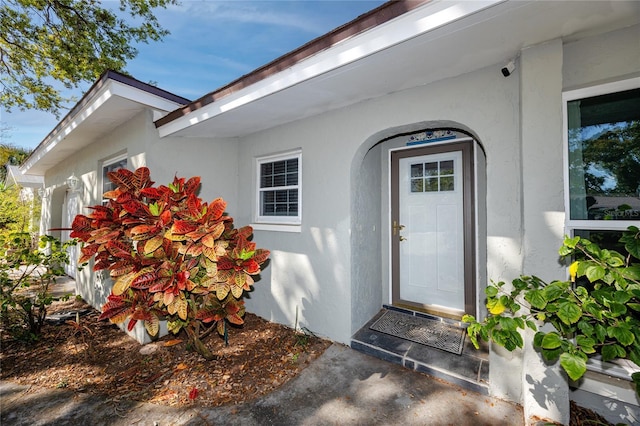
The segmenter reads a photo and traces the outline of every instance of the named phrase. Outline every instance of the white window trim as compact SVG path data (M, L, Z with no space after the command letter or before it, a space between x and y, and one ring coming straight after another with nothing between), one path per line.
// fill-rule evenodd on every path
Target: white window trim
M640 77L627 79L583 88L567 91L562 93L563 133L563 165L565 214L565 233L568 235L573 235L573 229L596 230L626 230L632 221L581 220L572 220L569 213L570 209L569 166L568 139L568 115L567 104L571 101L602 95L634 89L640 88Z
M568 134L568 115L567 104L571 101L640 88L640 77L628 79L563 92L562 97L563 125L563 154L565 209L565 235L574 236L574 230L588 230L592 231L605 230L616 230L623 231L629 226L631 221L581 220L571 220L570 215L569 171ZM602 361L600 355L589 359L587 363L587 370L607 374L621 379L630 380L630 374L640 369L628 360L617 360L606 362Z
M266 156L256 157L255 162L255 183L254 222L251 226L256 230L291 232L301 232L302 204L302 149L294 150ZM297 186L298 194L298 216L264 216L260 215L261 208L260 199L261 190L260 189L260 180L261 176L260 169L262 164L290 159L297 158L298 162L298 182Z

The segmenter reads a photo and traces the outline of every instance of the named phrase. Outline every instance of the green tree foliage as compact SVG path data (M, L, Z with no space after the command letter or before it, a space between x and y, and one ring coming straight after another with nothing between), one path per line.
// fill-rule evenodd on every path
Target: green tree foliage
M635 195L639 189L638 184L640 180L640 121L631 121L628 126L615 127L584 141L584 145L582 149L585 179L589 186L590 193L597 194L605 194L610 193ZM598 174L604 172L614 178L616 185L612 188L606 187L604 178Z
M138 42L158 41L168 33L159 24L153 13L153 9L175 4L177 0L120 0L119 13L109 9L109 3L90 0L3 0L0 5L0 104L6 109L37 109L57 113L64 103L70 101L59 93L60 82L65 89L77 88L79 83L95 81L106 70L122 71L128 61L136 56L137 50L130 44ZM123 17L128 15L132 18L126 21Z
M6 166L7 164L14 165L20 165L29 155L32 151L6 143L0 143L0 182L5 182L7 174Z
M39 217L40 207L39 202L24 196L21 192L21 188L15 185L7 187L4 183L0 183L0 246L4 245L9 239L11 234L18 233L29 233L33 231L34 217Z
M569 269L572 281L553 281L548 283L535 276L523 276L514 280L509 290L504 282L494 283L486 288L487 306L490 314L483 322L478 322L473 316L465 315L462 320L469 323L468 334L474 345L478 348L478 339L492 341L511 351L523 347L524 342L520 331L529 328L536 332L532 343L547 361L558 361L571 380L578 380L585 374L589 357L599 354L603 360L628 359L640 367L640 229L631 225L620 240L626 251L624 255L614 250L603 249L593 242L580 237L566 238L559 252L560 256L574 260ZM636 385L636 391L640 397L640 373L635 373L631 376ZM551 324L555 330L547 332L538 331L539 324ZM575 285L576 281L583 281L582 285Z

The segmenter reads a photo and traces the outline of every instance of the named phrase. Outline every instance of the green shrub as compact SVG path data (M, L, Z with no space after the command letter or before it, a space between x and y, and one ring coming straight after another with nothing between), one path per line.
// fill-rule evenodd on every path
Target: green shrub
M600 248L597 244L580 237L566 238L559 252L561 257L573 260L569 267L570 280L546 282L535 276L522 276L512 281L512 290L506 290L504 282L494 283L486 288L488 317L480 323L473 316L465 315L462 320L470 324L467 330L472 343L478 348L478 339L495 342L510 351L523 346L523 339L519 331L528 328L536 332L533 343L545 359L552 362L558 360L570 379L577 380L586 373L588 357L600 354L603 360L628 359L640 367L640 231L636 226L630 226L619 241L624 245L625 253ZM631 376L636 386L636 391L640 397L640 373L635 373ZM540 324L552 324L555 330L547 332L537 331ZM576 286L576 280L583 282Z
M48 307L57 299L50 294L51 285L55 283L56 277L65 275L64 266L69 261L66 248L76 243L72 241L63 244L52 236L42 236L39 243L40 249L31 249L31 235L27 233L12 234L3 247L4 256L0 263L0 325L15 338L28 341L37 340L46 317Z

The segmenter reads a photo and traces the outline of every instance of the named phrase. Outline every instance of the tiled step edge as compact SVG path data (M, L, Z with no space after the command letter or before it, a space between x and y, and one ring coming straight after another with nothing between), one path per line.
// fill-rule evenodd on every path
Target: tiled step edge
M400 365L410 370L430 375L469 390L485 395L489 395L489 388L488 384L476 382L448 371L417 361L409 357L402 356L368 344L357 340L351 339L351 348L358 351L385 361Z

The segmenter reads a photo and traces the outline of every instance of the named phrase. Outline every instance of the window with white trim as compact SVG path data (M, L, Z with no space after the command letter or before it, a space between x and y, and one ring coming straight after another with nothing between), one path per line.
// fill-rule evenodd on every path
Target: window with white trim
M297 150L293 152L257 158L257 174L256 223L264 223L296 225L301 224L301 183L302 179L301 156L301 151Z
M102 198L102 194L115 189L116 185L108 178L108 173L122 168L127 168L127 158L126 154L119 156L102 162L102 191L100 195ZM106 204L107 200L103 198L102 205Z
M624 253L624 247L619 241L623 231L630 225L637 225L640 220L640 77L563 93L565 164L565 192L566 234L586 238L602 247ZM597 358L588 360L588 370L610 373L625 366L626 361L603 362ZM589 285L588 281L578 281L576 285Z
M634 79L567 92L563 95L565 115L566 182L565 187L567 223L568 231L578 230L591 231L621 231L640 220L640 77Z

